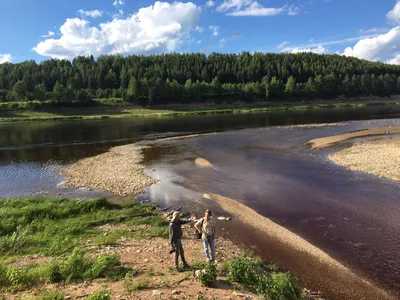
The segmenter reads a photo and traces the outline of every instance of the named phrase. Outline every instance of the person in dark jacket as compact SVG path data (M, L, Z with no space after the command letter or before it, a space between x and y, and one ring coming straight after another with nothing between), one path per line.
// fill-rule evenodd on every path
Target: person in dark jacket
M176 210L173 214L172 219L169 225L169 240L171 248L171 252L175 252L175 261L174 259L175 267L178 271L179 269L179 264L178 260L180 255L182 261L184 269L189 267L184 256L184 251L182 243L182 230L181 225L184 224L188 223L192 221L191 219L187 220L181 220L179 211L178 213Z

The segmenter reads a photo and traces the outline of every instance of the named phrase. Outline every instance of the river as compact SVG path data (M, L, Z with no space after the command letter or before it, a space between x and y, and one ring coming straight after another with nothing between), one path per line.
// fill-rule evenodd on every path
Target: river
M154 145L153 140L162 137L193 133L218 132L222 133L190 139L157 143L145 152L148 173L162 181L146 190L145 194L139 197L165 206L176 205L190 201L201 206L203 192L212 192L239 200L272 220L298 234L353 269L358 270L368 278L394 291L400 291L400 256L398 252L400 240L400 185L396 182L380 179L370 175L352 172L332 164L326 158L328 154L344 145L326 150L313 151L302 145L310 139L344 132L397 123L400 116L400 106L376 106L378 107L278 112L270 113L164 118L113 119L88 121L0 123L0 197L42 194L83 198L108 195L100 191L76 190L56 186L64 180L57 170L82 158L102 153L112 146L143 141ZM204 157L215 165L210 169L193 169L193 159L197 157ZM326 123L346 121L345 125L307 128L282 126L315 123ZM372 122L356 121L357 120L383 119Z

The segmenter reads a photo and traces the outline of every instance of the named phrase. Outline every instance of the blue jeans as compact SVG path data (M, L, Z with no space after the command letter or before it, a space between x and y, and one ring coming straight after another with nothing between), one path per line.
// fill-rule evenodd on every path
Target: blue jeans
M209 249L209 245L211 249L211 260L215 261L216 252L215 248L214 237L212 236L208 236L206 240L202 240L203 245L204 249L205 255L208 261L210 260Z

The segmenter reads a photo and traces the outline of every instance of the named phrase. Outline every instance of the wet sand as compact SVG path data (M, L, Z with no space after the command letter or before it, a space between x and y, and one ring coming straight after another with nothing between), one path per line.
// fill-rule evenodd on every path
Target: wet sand
M395 299L395 297L382 290L356 274L322 251L297 235L267 218L260 215L250 208L232 199L214 194L205 194L204 197L210 199L215 200L221 207L225 211L239 218L240 221L252 229L246 232L254 231L262 234L263 243L268 242L270 249L265 251L274 252L269 256L276 261L280 261L284 256L285 264L289 266L291 272L305 283L310 283L314 286L322 286L326 293L330 293L334 294L336 299Z
M384 178L400 181L400 138L398 137L393 139L388 139L367 143L356 144L347 149L340 151L329 156L330 160L339 165L347 167L351 170L364 172Z
M195 164L200 167L212 167L212 164L207 160L203 158L196 158L195 160Z
M333 145L336 143L342 142L346 140L357 138L375 136L400 133L400 125L393 125L395 126L390 126L378 128L375 128L367 130L363 130L354 132L350 132L333 136L326 137L314 139L306 143L311 146L312 149L319 149L328 147Z
M157 182L158 181L144 174L144 167L141 163L143 158L140 147L136 145L125 145L112 148L107 152L93 157L82 159L68 168L61 170L61 174L68 177L62 185L78 188L85 187L110 192L116 195L122 196L131 195L136 195L142 192L145 187Z

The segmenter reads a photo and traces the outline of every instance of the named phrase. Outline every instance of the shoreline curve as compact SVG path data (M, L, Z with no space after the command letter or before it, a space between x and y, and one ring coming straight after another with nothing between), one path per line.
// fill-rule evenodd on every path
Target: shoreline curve
M225 211L239 218L239 221L250 228L262 234L269 242L273 251L275 256L283 256L288 259L287 263L290 267L290 272L303 281L306 277L308 282L312 282L331 291L330 293L337 295L337 299L394 299L396 298L384 290L358 275L347 267L343 265L315 246L289 230L281 226L269 219L257 213L257 212L236 200L215 194L204 194L205 198L213 200Z

